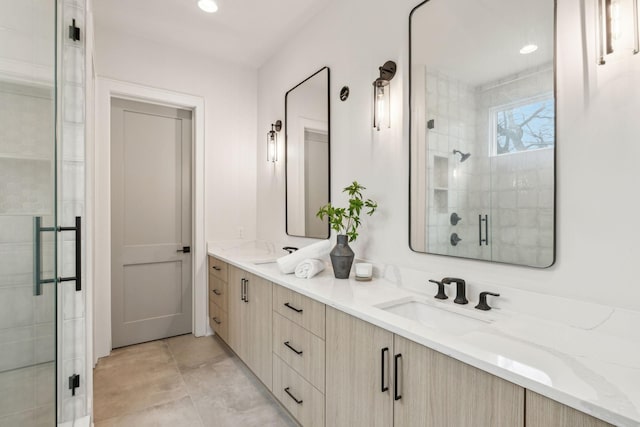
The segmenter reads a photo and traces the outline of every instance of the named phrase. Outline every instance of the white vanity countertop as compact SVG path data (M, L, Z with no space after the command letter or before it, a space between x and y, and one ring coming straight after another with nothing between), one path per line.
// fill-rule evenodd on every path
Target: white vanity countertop
M208 254L361 319L550 398L618 426L640 426L640 313L504 288L500 288L501 300L513 292L512 304L486 312L474 309L476 300L464 306L453 304L453 297L443 302L433 299L432 293L419 293L400 282L377 278L369 282L335 279L330 267L312 279L301 279L280 273L276 263L263 263L280 255L270 246L255 244L234 247L216 242L208 244ZM448 332L431 328L375 307L394 301L416 297L436 306L489 322L467 330ZM516 310L518 300L534 301L535 312L530 309ZM435 294L435 286L424 289ZM476 294L467 291L469 300Z

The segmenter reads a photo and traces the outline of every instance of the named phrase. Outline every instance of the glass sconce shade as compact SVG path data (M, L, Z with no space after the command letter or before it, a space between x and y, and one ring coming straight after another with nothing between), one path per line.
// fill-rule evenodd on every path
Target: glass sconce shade
M396 64L392 61L388 61L381 67L379 67L380 76L373 83L373 126L378 132L383 128L390 128L390 93L391 91L390 82L396 74Z
M278 149L278 137L277 133L281 130L282 126L282 122L278 119L275 124L271 124L271 130L267 134L267 161L275 163L277 161Z
M378 79L373 83L374 89L374 121L373 126L379 131L383 128L390 128L390 117L389 113L390 97L390 90L389 81Z

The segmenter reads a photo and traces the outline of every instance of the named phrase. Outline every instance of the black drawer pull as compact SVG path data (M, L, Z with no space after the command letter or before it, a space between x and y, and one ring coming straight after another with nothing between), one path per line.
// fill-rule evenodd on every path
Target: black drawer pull
M217 317L213 317L212 319L216 324L220 325L221 323L221 322Z
M394 400L399 400L403 397L402 396L399 392L400 387L398 381L399 374L398 373L399 369L398 365L398 361L402 358L402 354L397 354L394 358Z
M288 387L283 390L298 404L301 405L303 402L303 400L298 400L289 390L290 388Z
M215 295L219 296L222 295L220 291L217 289L213 289L212 291Z
M212 266L212 270L213 269L217 271L221 271L221 268L216 266Z
M385 377L386 379L385 370L385 353L389 353L389 349L390 348L386 347L381 350L381 392L385 392L389 390L388 383L386 386L385 383Z
M298 313L302 313L303 311L303 309L299 309L294 307L288 302L283 305L290 309Z
M295 349L295 348L291 346L289 341L285 342L284 341L284 345L294 352L298 355L302 355L303 353L303 351L301 350L299 351Z

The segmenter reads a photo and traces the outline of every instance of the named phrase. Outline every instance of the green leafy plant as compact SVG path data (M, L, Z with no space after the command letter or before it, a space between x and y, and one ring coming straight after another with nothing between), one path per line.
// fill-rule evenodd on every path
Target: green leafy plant
M350 196L348 207L344 208L335 207L330 203L320 208L316 216L322 220L326 217L328 218L331 228L341 234L346 234L349 238L349 242L355 241L358 236L357 229L361 224L360 215L363 209L365 209L365 213L370 216L375 212L378 206L376 202L370 199L363 200L362 191L367 188L355 181L349 186L342 190Z

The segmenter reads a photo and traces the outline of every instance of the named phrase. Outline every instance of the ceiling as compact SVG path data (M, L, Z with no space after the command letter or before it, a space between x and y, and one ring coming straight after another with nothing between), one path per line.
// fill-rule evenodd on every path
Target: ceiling
M450 77L475 86L495 81L508 76L538 67L552 64L554 51L554 0L432 0L420 7L412 17L412 63L417 64L426 64L428 68L435 69ZM529 43L535 43L540 49L526 56L519 53L520 48Z
M259 67L290 37L299 31L310 19L321 11L331 0L217 0L219 11L213 14L205 13L198 8L196 0L94 0L94 20L101 31L115 31L135 35L167 45L255 67Z

